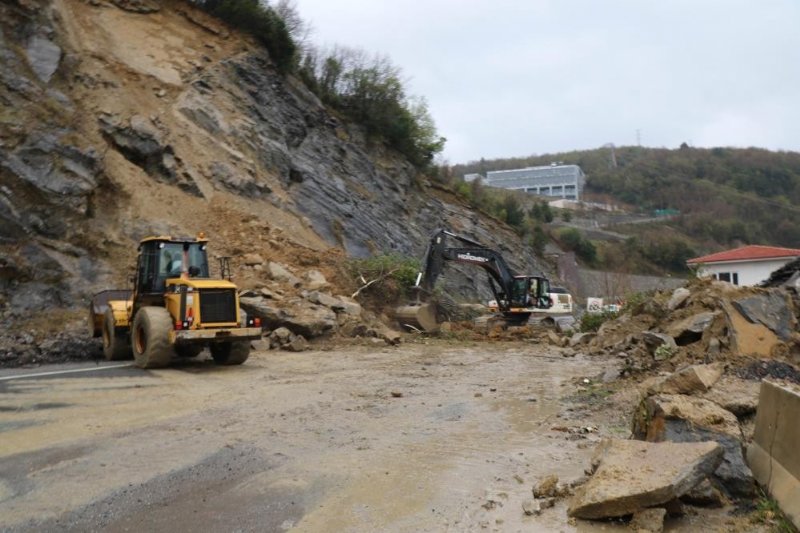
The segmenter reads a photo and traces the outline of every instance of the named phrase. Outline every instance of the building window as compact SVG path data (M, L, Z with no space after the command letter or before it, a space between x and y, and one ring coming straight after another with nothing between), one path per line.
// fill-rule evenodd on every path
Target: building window
M735 285L739 285L738 273L734 272L735 273L725 272L714 274L714 278L720 281L731 283Z

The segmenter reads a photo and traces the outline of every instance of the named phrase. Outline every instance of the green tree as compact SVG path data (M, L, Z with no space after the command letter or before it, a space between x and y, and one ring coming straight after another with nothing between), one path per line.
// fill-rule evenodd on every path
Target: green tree
M535 253L537 256L542 257L544 254L545 248L548 241L549 240L547 235L540 225L534 226L533 232L531 238L531 243Z
M273 61L280 72L287 73L291 71L295 65L297 47L284 21L279 14L270 7L256 0L198 0L197 5L212 15L252 35L267 48Z

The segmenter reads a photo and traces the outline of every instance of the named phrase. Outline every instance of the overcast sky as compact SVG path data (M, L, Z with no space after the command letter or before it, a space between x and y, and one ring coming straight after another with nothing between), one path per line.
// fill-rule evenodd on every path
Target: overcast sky
M724 146L751 146L800 151L800 0L457 0L394 1L358 0L295 0L300 16L314 28L310 40L317 45L344 45L387 56L405 75L410 94L425 97L440 134L448 138L443 157L452 164L485 158L521 156L599 147L610 142L619 146L637 144L637 129L642 146L677 148L683 141L697 147Z

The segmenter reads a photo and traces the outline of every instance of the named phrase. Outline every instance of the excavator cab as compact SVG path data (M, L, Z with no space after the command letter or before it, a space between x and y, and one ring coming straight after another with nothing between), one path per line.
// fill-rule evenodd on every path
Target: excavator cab
M537 276L515 276L511 286L510 303L509 307L513 309L528 308L545 308L550 306L549 287L549 279Z

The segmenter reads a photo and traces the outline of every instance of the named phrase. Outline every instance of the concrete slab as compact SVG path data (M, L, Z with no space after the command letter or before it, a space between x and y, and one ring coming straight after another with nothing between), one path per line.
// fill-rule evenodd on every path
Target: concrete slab
M752 444L747 448L747 459L755 477L777 501L784 512L796 527L800 528L800 456L797 452L797 446L800 441L800 425L796 424L800 417L800 387L764 381L761 387L756 418L756 427Z

